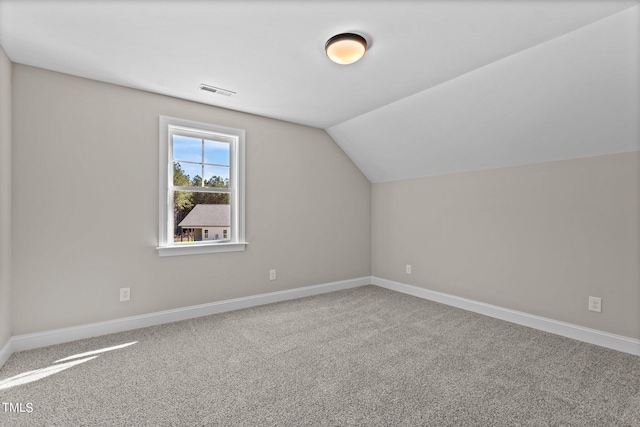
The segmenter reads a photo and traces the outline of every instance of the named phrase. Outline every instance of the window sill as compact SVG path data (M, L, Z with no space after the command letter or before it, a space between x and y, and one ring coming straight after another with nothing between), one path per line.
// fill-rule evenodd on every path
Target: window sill
M240 242L238 243L227 243L205 244L193 244L181 246L162 246L156 248L160 257L171 256L193 255L215 253L244 251L248 242Z

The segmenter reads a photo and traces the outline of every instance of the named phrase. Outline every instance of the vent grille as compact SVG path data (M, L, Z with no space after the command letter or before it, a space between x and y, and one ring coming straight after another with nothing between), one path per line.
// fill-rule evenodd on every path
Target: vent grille
M199 89L200 87L200 90L206 91L220 95L229 97L236 94L236 92L216 87L204 84L200 84Z

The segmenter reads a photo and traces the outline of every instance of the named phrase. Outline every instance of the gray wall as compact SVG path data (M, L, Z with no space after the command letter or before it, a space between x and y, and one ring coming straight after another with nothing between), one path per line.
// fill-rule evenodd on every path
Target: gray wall
M12 335L11 320L11 306L10 302L11 294L11 165L11 123L12 119L11 108L12 97L11 90L11 78L12 64L0 46L0 347L1 349Z
M516 167L374 184L372 188L372 274L376 276L633 338L640 338L640 276L639 271L640 247L640 153L632 152ZM589 295L602 298L602 313L588 312L587 303ZM412 264L412 275L405 273L405 264Z
M1 185L1 265L11 261L13 269L2 268L0 345L12 334L22 334L350 278L373 275L634 338L640 338L640 234L639 219L640 153L627 153L371 185L324 131L14 64L13 69L13 141L11 145L10 62L0 54ZM157 235L158 118L160 114L247 129L247 239L250 243L246 252L163 258L156 253ZM588 312L586 308L588 295L603 297L603 313ZM132 301L118 303L118 288L132 287ZM278 281L268 281L268 269L278 268ZM404 274L405 264L413 264L413 275ZM12 324L8 320L11 280ZM8 174L13 165L13 184Z
M13 334L21 334L69 326L370 275L370 183L323 130L283 122L15 64L13 69L14 173L13 192ZM158 115L165 115L247 130L246 169L246 234L249 244L245 252L159 258L156 250L158 227ZM119 287L130 286L132 299L126 303L119 303ZM278 280L268 281L268 269L278 270Z

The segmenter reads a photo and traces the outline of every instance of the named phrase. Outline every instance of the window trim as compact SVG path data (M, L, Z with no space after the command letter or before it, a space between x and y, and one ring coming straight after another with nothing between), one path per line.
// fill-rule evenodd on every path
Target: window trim
M157 248L159 256L172 256L227 252L244 251L247 244L245 237L245 130L165 116L160 115L159 120L159 225L158 244ZM230 240L190 243L174 244L172 233L168 229L174 224L170 224L170 214L173 210L173 202L170 195L173 184L170 180L173 174L172 153L172 144L170 128L199 133L216 133L232 137L230 162L231 224Z

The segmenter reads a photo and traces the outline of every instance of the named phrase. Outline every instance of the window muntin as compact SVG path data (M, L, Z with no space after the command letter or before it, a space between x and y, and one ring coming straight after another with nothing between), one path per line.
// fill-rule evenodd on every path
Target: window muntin
M173 255L244 250L244 164L244 131L235 129L161 116L160 121L160 228L159 245L160 255ZM187 250L181 250L186 247L192 248Z
M211 140L204 137L197 138L184 136L176 130L172 133L173 138L172 142L173 150L173 163L179 165L185 175L195 178L200 178L198 182L191 182L189 186L200 186L227 188L230 177L230 168L231 142L223 141L229 138L221 137L222 141ZM185 185L178 182L179 178L174 174L174 186Z

